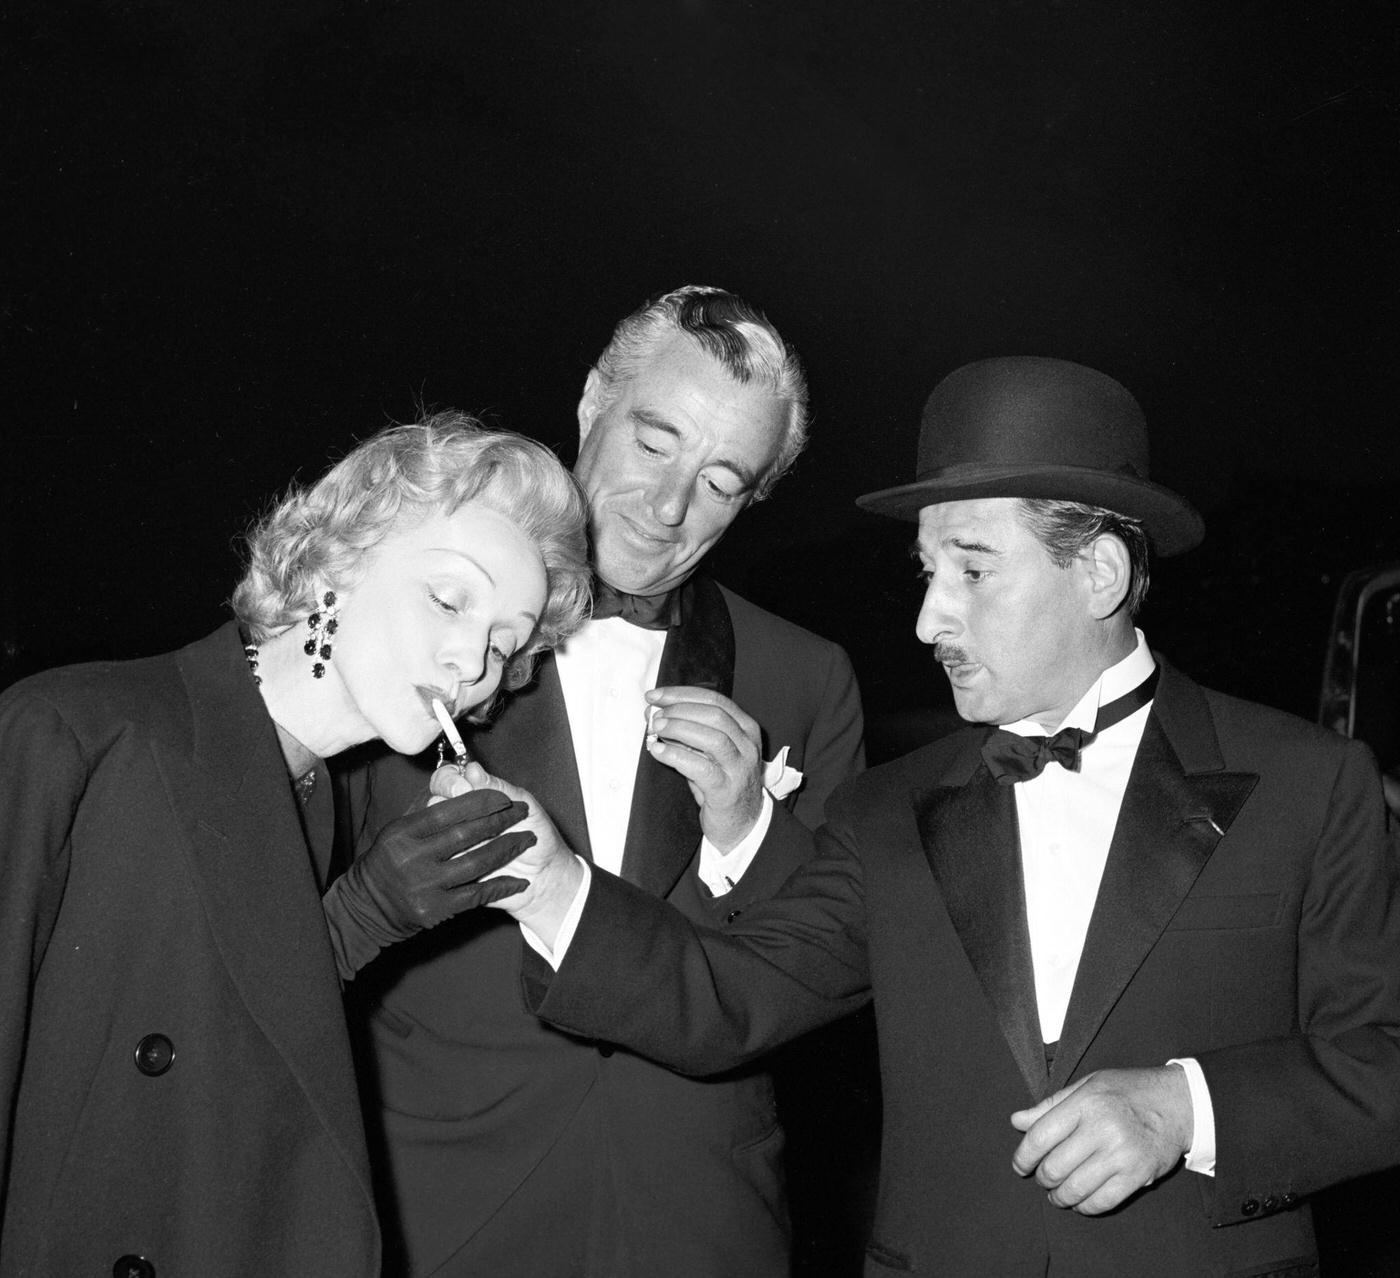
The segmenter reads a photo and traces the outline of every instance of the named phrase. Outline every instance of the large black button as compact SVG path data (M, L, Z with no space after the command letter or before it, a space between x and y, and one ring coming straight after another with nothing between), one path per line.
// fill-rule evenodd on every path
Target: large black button
M1241 1205L1241 1213L1246 1216L1252 1216L1258 1213L1259 1209L1259 1204L1256 1199L1251 1198L1245 1200Z
M148 1076L158 1076L166 1072L172 1065L175 1055L175 1050L171 1041L163 1034L150 1034L143 1037L137 1045L134 1054L135 1064L139 1071Z
M733 923L742 913L742 908L736 908L731 910L725 915L725 923Z
M605 1043L600 1043L597 1050L600 1057L607 1058L611 1057L615 1049L612 1045Z
M156 1271L154 1265L144 1257L132 1254L121 1256L115 1263L112 1270L113 1278L156 1278Z

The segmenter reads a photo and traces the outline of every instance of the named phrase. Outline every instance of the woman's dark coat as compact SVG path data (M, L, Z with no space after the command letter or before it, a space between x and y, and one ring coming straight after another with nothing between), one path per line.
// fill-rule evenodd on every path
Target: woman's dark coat
M252 1274L369 1278L379 1273L379 1249L362 1128L336 976L322 916L317 879L273 725L248 672L236 628L231 625L180 651L144 661L66 667L25 680L0 697L0 1148L4 1188L0 1276L109 1275L124 1256L132 1273L206 1277Z

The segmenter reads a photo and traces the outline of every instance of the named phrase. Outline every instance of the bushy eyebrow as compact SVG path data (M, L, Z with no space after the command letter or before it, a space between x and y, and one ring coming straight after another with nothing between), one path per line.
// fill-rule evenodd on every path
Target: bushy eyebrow
M956 538L948 539L953 546L966 552L983 554L999 558L1004 556L1000 549L985 543L964 540Z
M1005 558L1004 552L996 547L982 542L962 539L954 536L946 539L942 544L969 553L976 553L998 558ZM920 543L916 541L911 545L909 554L914 558L923 559L924 551Z
M631 418L639 424L668 435L679 444L683 442L682 433L676 426L654 411L646 408L635 408L630 411ZM729 470L740 482L744 488L750 489L756 486L757 477L749 467L740 462L725 458L718 458L707 464Z
M681 439L681 432L675 425L653 410L645 408L633 408L629 414L634 421L653 429L658 430L669 435L679 443Z

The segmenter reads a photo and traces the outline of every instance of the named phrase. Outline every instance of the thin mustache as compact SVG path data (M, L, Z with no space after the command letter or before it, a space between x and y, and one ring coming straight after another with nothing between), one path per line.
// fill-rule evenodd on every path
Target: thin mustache
M934 650L934 655L937 662L946 666L953 666L967 664L969 660L966 650L950 644L937 644Z

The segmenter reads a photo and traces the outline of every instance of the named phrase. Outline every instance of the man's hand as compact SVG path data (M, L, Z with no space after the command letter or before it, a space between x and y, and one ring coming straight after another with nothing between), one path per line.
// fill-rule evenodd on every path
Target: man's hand
M323 905L339 970L347 981L381 949L460 913L526 887L523 880L498 877L480 881L520 854L536 836L522 829L507 832L526 815L526 805L485 787L440 805L415 810L387 824L372 844L325 893Z
M529 792L488 774L477 762L461 768L453 764L438 768L431 778L429 803L456 802L455 796L468 793L500 791L522 810L523 816L514 830L529 835L513 860L493 868L482 886L488 886L496 875L511 876L509 882L525 881L522 888L509 894L502 893L485 903L506 910L519 923L529 928L552 949L560 927L583 881L583 870L575 856L562 839L548 815Z
M1012 1126L1026 1134L1013 1155L1013 1167L1020 1176L1035 1175L1037 1182L1049 1191L1049 1202L1090 1216L1106 1212L1175 1167L1192 1143L1193 1113L1185 1072L1179 1065L1158 1068L1098 1071L1030 1108L1011 1115Z
M712 690L696 687L665 687L646 692L646 699L655 709L648 727L647 748L653 757L684 775L698 804L702 832L720 852L728 852L738 845L754 826L762 812L763 770L760 727L730 699Z

